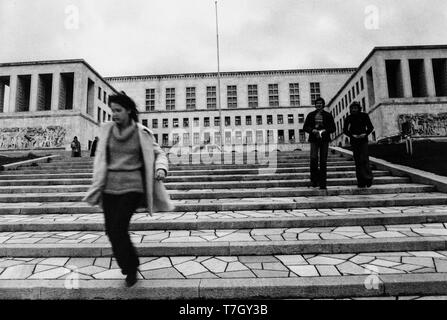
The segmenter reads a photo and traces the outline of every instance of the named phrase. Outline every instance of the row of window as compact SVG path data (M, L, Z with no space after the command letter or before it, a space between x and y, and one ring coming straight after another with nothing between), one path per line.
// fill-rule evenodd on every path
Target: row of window
M360 95L360 92L364 90L364 81L362 76L359 81L356 82L356 83L335 106L335 107L332 111L333 116L335 117L339 115L342 111L349 107L350 104L355 100L358 95ZM364 101L363 104L364 106Z
M233 136L232 132L227 131L224 136L225 138L224 142L226 145L237 144L251 144L255 143L259 144L268 143L289 143L296 143L295 130L291 129L292 130L277 130L276 140L275 141L274 130L256 130L255 135L255 141L252 131L246 131L244 137L241 131L235 131ZM169 138L170 134L162 134L162 146L177 145L181 145L185 146L194 145L211 144L212 140L212 133L208 132L204 132L202 136L198 131L192 134L193 140L190 140L191 136L190 133L183 133L181 143L180 140L180 136L177 132L171 135L172 139L170 141ZM303 130L299 130L299 142L304 143L306 140L306 135ZM220 145L220 132L214 132L214 144ZM158 134L153 134L157 142L158 142ZM288 133L288 137L284 136L286 131Z
M203 127L211 127L211 117L203 117ZM242 126L242 116L234 116L234 122L235 126ZM172 118L172 128L180 128L179 118ZM287 114L287 124L294 124L295 120L293 114ZM263 115L256 115L256 125L263 125ZM266 115L266 125L273 125L273 115ZM183 118L183 128L188 128L190 125L190 118ZM225 126L231 126L231 117L225 115L224 122ZM277 120L276 124L284 124L284 115L277 115ZM196 116L193 120L193 127L200 127L200 119ZM169 128L169 119L165 118L166 119L162 119L162 128ZM159 125L159 119L152 119L152 128L157 129ZM252 125L252 116L245 116L245 125ZM304 114L298 114L298 123L304 123L305 118ZM214 126L220 126L220 117L214 117ZM143 118L142 124L148 128L148 120Z
M101 87L98 87L98 100L99 100L103 99L102 100L104 104L107 104L107 94L105 90L104 89L103 91Z
M236 85L227 85L227 108L238 108L238 91ZM217 109L217 101L216 86L206 86L206 109ZM300 92L299 83L289 83L289 96L290 106L300 106ZM247 86L248 92L247 96L249 109L258 107L258 85L253 84ZM268 84L268 98L270 107L275 107L279 106L279 91L278 84ZM191 110L196 109L197 105L196 92L196 87L186 87L186 109ZM165 88L166 111L175 110L176 100L176 88ZM155 88L148 88L146 91L146 111L155 111ZM316 99L320 97L321 94L319 82L312 82L310 85L310 90L311 104L313 105Z

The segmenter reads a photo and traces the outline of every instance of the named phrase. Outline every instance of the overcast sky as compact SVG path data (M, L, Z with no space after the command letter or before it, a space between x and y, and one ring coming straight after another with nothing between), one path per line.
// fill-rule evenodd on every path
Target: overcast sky
M216 66L215 5L213 0L6 0L0 0L0 62L83 58L104 76L216 71ZM222 71L309 68L338 67L357 67L374 46L395 45L447 44L447 1L443 0L219 0L219 25Z

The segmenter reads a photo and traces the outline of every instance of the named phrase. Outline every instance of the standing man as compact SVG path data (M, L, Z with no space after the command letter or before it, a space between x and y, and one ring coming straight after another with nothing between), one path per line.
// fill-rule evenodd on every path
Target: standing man
M77 136L75 136L71 144L72 153L72 157L81 157L81 146L79 141L78 140Z
M328 112L324 111L325 105L325 100L322 98L318 98L315 102L316 110L307 115L304 125L303 130L309 134L309 142L311 146L310 155L311 187L315 188L319 186L323 190L327 189L327 160L329 143L331 140L330 135L336 131L336 128L333 116Z
M99 138L96 136L92 144L91 148L90 157L95 157L95 156L97 145Z
M359 188L371 187L373 182L373 175L369 164L368 145L368 136L373 132L374 128L367 113L361 112L361 107L359 102L355 101L350 106L350 115L346 118L344 126L344 134L349 137L353 152L356 168L356 175Z

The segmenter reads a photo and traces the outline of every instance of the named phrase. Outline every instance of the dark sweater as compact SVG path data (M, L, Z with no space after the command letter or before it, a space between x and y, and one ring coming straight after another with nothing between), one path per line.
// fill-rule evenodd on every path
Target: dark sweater
M365 138L361 139L361 141L368 140L367 136L373 132L374 128L369 117L367 113L361 112L357 114L351 114L345 119L344 128L344 134L352 139L350 140L355 139L359 142L359 139L354 138L353 135L367 134Z
M318 142L316 141L330 142L331 140L330 135L336 131L336 128L333 116L330 113L323 110L322 112L323 120L322 128L317 129L324 129L327 131L322 134L322 139L318 139L317 135L312 132L316 128L316 124L315 117L318 111L316 110L308 114L304 123L303 130L309 134L309 142Z

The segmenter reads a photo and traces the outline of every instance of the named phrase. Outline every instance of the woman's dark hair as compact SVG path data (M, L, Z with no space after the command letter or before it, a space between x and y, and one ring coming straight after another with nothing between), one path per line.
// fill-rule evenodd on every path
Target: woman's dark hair
M321 101L323 104L323 106L326 106L325 100L322 98L320 97L316 99L315 102L315 104L316 106L317 102Z
M113 94L115 95L110 95L108 101L108 106L111 107L111 103L115 103L130 111L130 117L136 122L138 122L138 111L135 102L122 91L121 93Z

